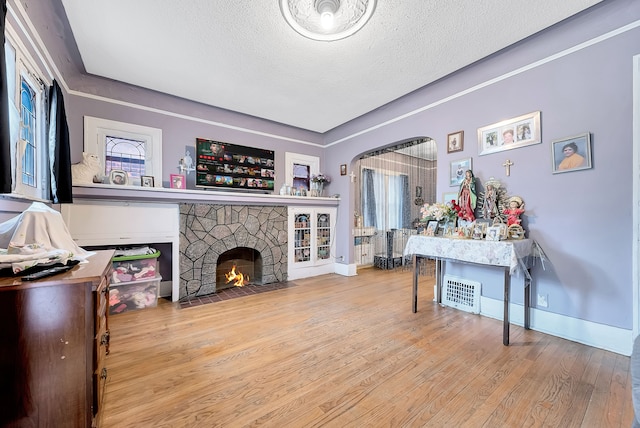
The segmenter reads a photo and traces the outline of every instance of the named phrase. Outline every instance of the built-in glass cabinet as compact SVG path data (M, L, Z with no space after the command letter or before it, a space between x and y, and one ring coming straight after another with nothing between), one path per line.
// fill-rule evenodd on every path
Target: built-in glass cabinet
M293 279L333 272L333 264L335 260L335 245L334 241L336 208L290 207L289 212L289 278Z

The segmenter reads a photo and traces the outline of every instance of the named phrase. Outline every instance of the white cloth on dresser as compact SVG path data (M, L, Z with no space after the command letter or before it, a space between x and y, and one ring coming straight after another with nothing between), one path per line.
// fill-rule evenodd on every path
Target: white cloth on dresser
M84 260L93 254L79 247L72 238L64 222L60 213L39 202L34 202L29 208L17 216L0 224L0 268L12 267L14 274L36 265L48 265L58 263L66 264L69 259Z

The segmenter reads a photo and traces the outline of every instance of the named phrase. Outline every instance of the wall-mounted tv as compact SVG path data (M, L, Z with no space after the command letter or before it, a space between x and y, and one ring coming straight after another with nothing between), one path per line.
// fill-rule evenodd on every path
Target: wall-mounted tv
M201 138L196 138L196 187L222 189L241 189L265 192L273 191L275 171L274 166L274 151L232 144Z

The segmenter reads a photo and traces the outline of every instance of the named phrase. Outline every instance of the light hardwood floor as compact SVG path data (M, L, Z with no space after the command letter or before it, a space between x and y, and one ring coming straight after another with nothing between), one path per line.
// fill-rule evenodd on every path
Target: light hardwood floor
M629 427L633 418L628 357L582 345L511 325L511 346L502 346L502 322L433 304L432 280L422 278L417 314L411 313L411 272L362 269L356 277L329 275L296 281L294 287L182 310L166 301L153 308L111 316L111 354L107 357L108 377L104 407L104 427L464 427Z

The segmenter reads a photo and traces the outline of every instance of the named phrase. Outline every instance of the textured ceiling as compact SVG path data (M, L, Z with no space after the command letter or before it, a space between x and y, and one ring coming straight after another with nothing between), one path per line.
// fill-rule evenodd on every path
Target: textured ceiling
M481 0L380 0L372 17L365 27L350 38L331 42L313 41L298 34L283 20L277 0L188 0L112 0L108 1L62 0L86 70L90 73L230 110L317 132L325 132L493 53L599 2L601 0Z

